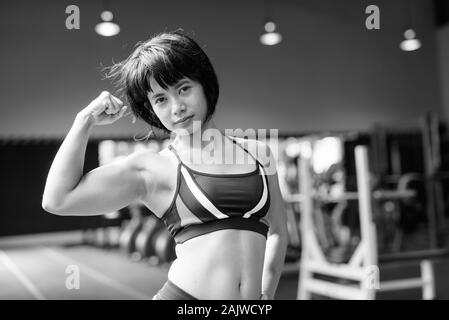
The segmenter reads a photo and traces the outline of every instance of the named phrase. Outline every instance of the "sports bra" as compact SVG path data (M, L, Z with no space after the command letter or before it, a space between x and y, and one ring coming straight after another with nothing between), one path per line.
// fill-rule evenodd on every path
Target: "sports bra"
M255 157L232 138L228 137L234 144L238 145L256 161L257 168L251 172L238 174L216 174L200 172L192 169L184 164L173 146L169 144L168 149L178 158L177 177L177 184L175 194L169 207L160 218L165 224L169 232L174 238L176 243L182 243L192 238L205 234L224 229L232 229L253 231L267 237L268 223L265 218L270 206L270 196L267 176L264 168Z

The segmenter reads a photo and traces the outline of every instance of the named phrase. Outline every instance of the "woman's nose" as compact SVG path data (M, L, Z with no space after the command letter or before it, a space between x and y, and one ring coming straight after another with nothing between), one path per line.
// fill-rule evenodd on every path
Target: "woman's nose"
M186 107L184 103L181 101L175 101L173 104L173 106L172 111L174 115L181 115L186 112Z

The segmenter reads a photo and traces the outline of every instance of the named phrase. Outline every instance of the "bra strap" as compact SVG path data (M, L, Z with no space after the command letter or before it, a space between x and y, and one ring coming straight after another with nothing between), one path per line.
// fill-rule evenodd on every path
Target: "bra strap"
M250 152L239 143L233 139L235 138L233 137L224 135L226 136L224 137L226 137L232 141L233 143L237 145L241 148L253 158L257 164L261 165L263 167L261 163L259 162L257 158L253 156L251 152Z
M169 150L173 152L173 153L176 157L178 160L180 164L184 164L183 163L178 154L175 148L170 144L169 143L168 148Z

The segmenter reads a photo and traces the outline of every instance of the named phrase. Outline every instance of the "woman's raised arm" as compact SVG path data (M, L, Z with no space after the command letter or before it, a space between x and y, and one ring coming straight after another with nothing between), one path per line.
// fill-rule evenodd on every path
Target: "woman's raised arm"
M110 124L116 121L124 115L126 108L120 100L107 92L103 92L77 115L72 127L63 142L54 159L48 174L42 201L42 206L46 211L60 215L99 215L114 211L124 207L130 203L143 198L147 194L148 178L146 173L137 165L139 154L133 154L127 157L97 168L83 176L84 157L90 133L94 125L101 125Z

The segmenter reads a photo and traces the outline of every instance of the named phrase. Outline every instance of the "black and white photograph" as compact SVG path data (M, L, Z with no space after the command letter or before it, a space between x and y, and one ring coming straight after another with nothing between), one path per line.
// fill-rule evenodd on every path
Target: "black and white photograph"
M0 2L0 182L0 300L146 300L157 307L159 300L178 300L171 314L201 318L251 316L269 318L282 311L275 300L299 300L340 300L449 300L449 51L449 1L445 0L162 0L98 0L58 1L7 0ZM192 307L193 300L221 301L215 306Z

